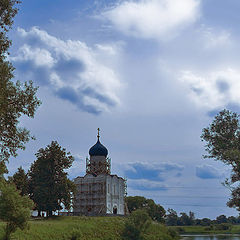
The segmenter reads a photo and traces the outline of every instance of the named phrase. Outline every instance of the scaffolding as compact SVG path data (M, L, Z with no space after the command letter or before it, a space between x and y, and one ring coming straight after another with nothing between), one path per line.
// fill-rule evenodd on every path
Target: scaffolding
M106 182L104 181L98 181L96 182L89 179L87 179L84 181L79 183L78 185L78 189L79 195L75 197L75 207L80 214L87 214L85 215L104 213L104 212L106 208Z
M107 174L111 174L111 158L106 158L106 160L102 161L97 161L99 162L93 161L91 161L87 156L86 161L86 173L89 174L97 175L103 173Z
M124 196L126 199L127 195L127 180L128 179L124 178Z

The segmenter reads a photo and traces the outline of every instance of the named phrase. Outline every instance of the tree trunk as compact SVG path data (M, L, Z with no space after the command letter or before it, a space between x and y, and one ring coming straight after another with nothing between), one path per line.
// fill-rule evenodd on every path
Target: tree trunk
M11 233L15 231L16 229L16 227L12 224L8 222L6 225L5 232L5 234L3 240L10 240L10 237Z
M49 217L50 217L54 216L52 215L52 211L49 211Z
M52 211L51 210L47 210L47 217L52 217Z

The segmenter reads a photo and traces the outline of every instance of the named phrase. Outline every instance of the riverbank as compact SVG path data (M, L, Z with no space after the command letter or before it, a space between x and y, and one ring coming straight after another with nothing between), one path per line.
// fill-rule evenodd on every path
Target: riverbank
M176 231L180 234L240 234L240 225L230 225L228 229L220 229L219 225L214 225L212 226L171 226L170 228Z
M240 240L240 235L232 234L212 234L214 235L209 234L207 235L184 235L186 236L182 235L180 240Z
M18 230L17 232L12 235L12 239L25 240L57 240L79 240L77 239L86 240L121 240L121 233L123 229L126 218L122 217L58 217L51 219L45 219L31 220L29 223L29 229L22 231ZM150 227L146 233L146 239L153 240L174 240L178 238L176 236L174 239L174 232L170 230L161 224L154 223ZM0 223L0 240L3 234L4 223Z

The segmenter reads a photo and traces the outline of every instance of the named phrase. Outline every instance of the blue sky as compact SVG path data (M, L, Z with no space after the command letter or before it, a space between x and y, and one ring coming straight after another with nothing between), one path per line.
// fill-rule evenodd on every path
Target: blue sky
M128 194L145 196L153 199L166 208L172 208L180 212L194 211L197 217L207 217L214 218L220 214L237 215L236 211L225 206L231 192L221 184L231 171L221 163L208 159L203 159L204 145L200 139L202 128L206 127L218 111L226 107L239 112L240 101L239 40L239 1L235 0L139 0L132 1L128 0L69 1L59 0L48 1L24 0L9 37L13 40L10 58L16 68L16 79L33 81L39 87L38 96L43 101L34 119L21 118L21 125L28 127L38 140L28 143L25 152L19 152L18 158L10 160L9 167L11 175L21 164L26 171L35 159L34 154L41 148L56 140L77 158L69 172L71 178L85 174L85 159L91 146L96 142L97 128L101 128L101 141L108 149L112 162L112 173L128 178Z

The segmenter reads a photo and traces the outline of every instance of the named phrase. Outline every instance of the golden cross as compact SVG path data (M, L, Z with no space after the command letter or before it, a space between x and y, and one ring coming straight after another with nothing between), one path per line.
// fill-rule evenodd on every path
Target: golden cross
M100 128L96 129L98 130L98 135L97 136L99 140L100 137Z

